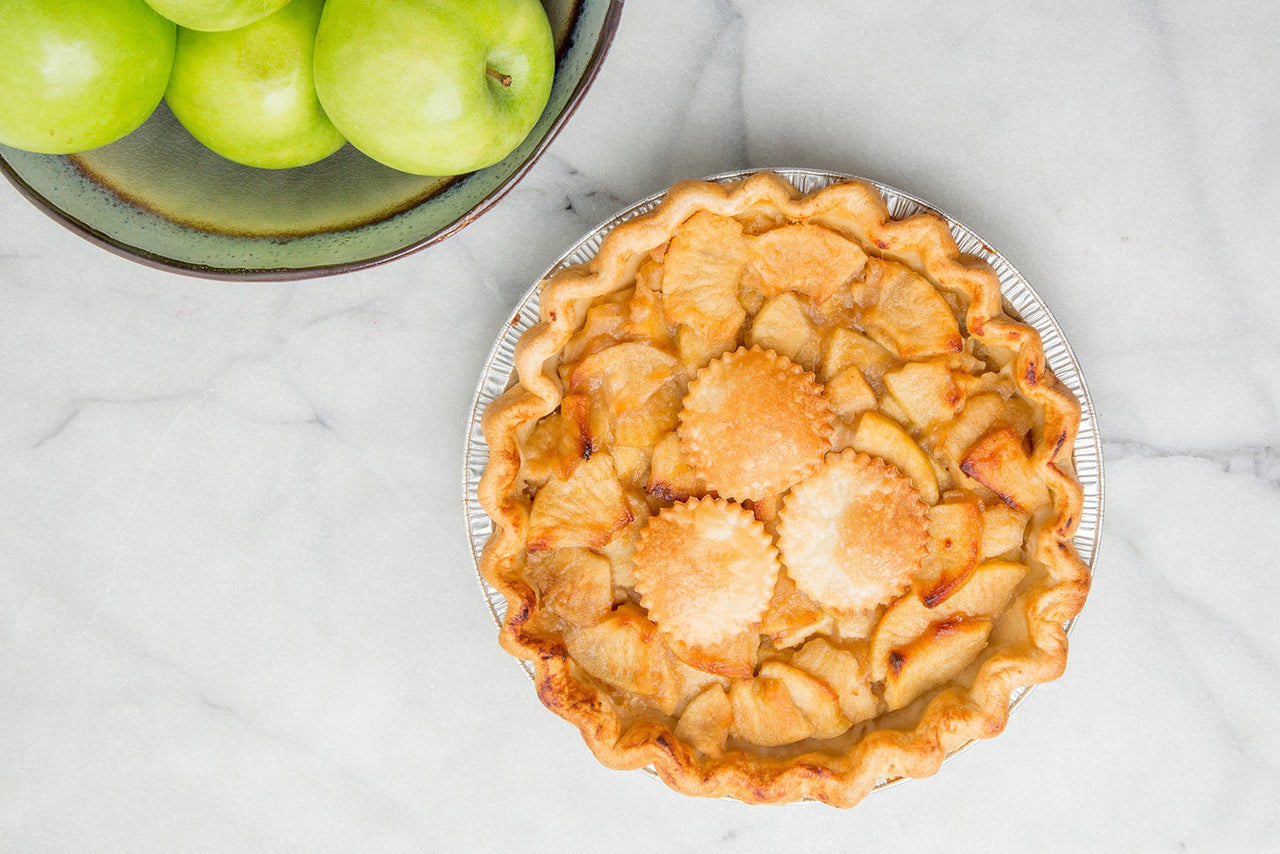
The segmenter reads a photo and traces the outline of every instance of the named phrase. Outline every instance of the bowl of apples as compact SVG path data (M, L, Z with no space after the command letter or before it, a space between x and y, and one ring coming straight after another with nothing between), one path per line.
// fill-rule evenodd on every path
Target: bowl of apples
M36 206L73 231L113 252L162 269L214 279L284 280L342 273L394 259L448 237L484 212L526 173L575 110L597 74L619 22L623 0L64 0L54 3L0 3L0 171Z

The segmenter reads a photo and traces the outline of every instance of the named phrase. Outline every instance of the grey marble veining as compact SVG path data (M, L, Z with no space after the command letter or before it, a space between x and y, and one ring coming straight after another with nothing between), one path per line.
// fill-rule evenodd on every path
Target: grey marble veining
M1135 1L1070 5L632 0L597 84L542 160L498 206L445 243L376 269L307 283L235 285L172 276L125 262L75 238L0 185L0 852L128 851L759 850L1275 851L1280 842L1280 623L1273 614L1280 595L1280 295L1272 265L1280 212L1280 20L1271 4ZM932 778L892 787L846 813L812 805L767 809L678 797L644 775L601 768L570 726L543 710L518 665L501 651L471 566L458 493L467 413L483 359L522 293L582 234L620 209L678 180L753 166L807 166L864 174L930 200L993 242L1046 299L1080 359L1100 421L1108 487L1101 557L1064 678L1033 690L1000 737L961 753Z

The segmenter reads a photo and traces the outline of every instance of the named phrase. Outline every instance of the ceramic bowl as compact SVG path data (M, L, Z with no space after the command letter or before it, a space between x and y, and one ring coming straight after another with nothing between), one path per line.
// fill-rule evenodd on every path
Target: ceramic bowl
M152 266L207 278L276 280L304 278L344 272L388 261L443 239L477 218L525 174L571 115L598 73L619 23L623 0L543 0L555 35L558 57L556 75L548 106L528 138L501 163L461 177L437 178L408 175L380 165L349 146L312 166L283 170L262 170L235 164L208 151L187 133L163 104L144 125L124 139L92 151L68 156L40 155L0 146L0 170L37 207L78 234L111 251Z

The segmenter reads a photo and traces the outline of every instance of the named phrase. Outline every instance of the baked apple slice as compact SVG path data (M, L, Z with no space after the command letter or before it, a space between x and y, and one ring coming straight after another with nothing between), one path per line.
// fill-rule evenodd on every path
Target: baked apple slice
M739 284L747 261L746 249L741 225L731 218L700 211L681 224L670 242L665 254L662 287L664 317L670 324L688 326L708 341L725 341L736 337L747 314L738 299Z
M888 462L908 477L926 504L935 504L939 498L939 486L937 477L928 456L903 428L891 419L877 412L866 412L860 418L853 437L853 448Z
M824 227L805 223L794 223L775 228L747 239L750 263L759 276L764 292L774 294L789 291L804 293L820 305L842 288L866 266L868 256L856 243Z
M643 697L665 714L674 715L684 703L713 683L722 684L719 678L687 666L677 660L666 645L657 627L639 606L628 602L619 606L600 622L590 626L567 628L564 634L565 645L571 657L583 671L604 685Z
M580 329L574 334L566 344L561 365L567 365L577 362L587 355L616 343L620 338L627 321L627 311L621 303L616 301L608 301L593 305L588 311Z
M636 286L628 303L624 324L621 331L625 339L651 342L661 347L670 348L673 342L670 329L664 315L661 295L662 269L652 259L641 265L636 278Z
M751 677L756 665L759 646L759 636L753 632L744 632L716 642L689 643L666 635L666 641L673 654L686 665L706 673L737 679L747 679Z
M705 756L718 757L723 754L725 743L733 721L733 710L724 688L718 684L711 684L689 702L681 714L674 731L675 738L689 744Z
M892 353L862 333L842 326L836 326L823 338L821 362L819 369L821 380L826 381L851 367L859 369L873 389L883 391L882 376L900 362Z
M891 651L884 689L885 704L890 711L903 708L927 692L953 679L972 663L986 644L992 629L992 621L985 619L957 619L932 625L922 636L907 646Z
M563 406L540 420L534 426L523 447L521 478L528 486L540 487L552 478L568 478L573 470L587 455L590 439L577 419L567 415Z
M957 470L967 451L984 435L997 426L1009 426L1019 435L1024 435L1032 428L1033 416L1028 403L1018 398L1007 398L997 392L984 392L968 398L956 419L939 435L938 448L940 455Z
M758 677L732 683L728 695L733 714L732 735L753 744L766 747L790 744L812 736L816 729L813 723L797 706L786 686L777 678Z
M870 336L884 347L902 358L915 360L937 355L960 352L963 348L963 341L956 318L947 302L927 279L900 263L872 257L867 263L863 280L853 284L852 291L854 302L862 308L860 320Z
M616 427L634 413L642 411L651 400L661 394L678 402L683 393L679 361L673 356L645 343L625 342L607 347L588 356L574 369L569 379L570 392L586 393L603 404ZM671 408L665 401L661 401L663 408ZM674 415L667 419L674 422Z
M852 419L864 412L875 409L878 403L875 394L859 369L851 365L827 381L824 386L824 393L834 412L843 418Z
M938 424L947 422L953 419L962 402L962 394L954 380L950 369L945 359L933 359L921 362L908 362L884 374L885 387L911 422L922 429L929 429Z
M1029 514L1050 500L1050 495L1045 481L1036 475L1020 434L1008 426L989 431L972 446L960 464L960 470L966 475L991 490L1005 503L1020 513Z
M807 317L799 297L792 293L782 293L765 300L746 334L747 347L757 346L763 349L771 349L812 371L817 366L821 348L821 338L816 327Z
M793 647L804 641L808 637L819 632L830 632L834 626L834 619L796 587L795 583L784 571L778 575L769 605L764 615L760 631L778 649Z
M777 660L768 660L761 665L759 678L775 679L785 687L795 705L813 726L812 737L820 739L832 738L845 732L850 726L850 721L843 715L838 697L835 691L824 682L810 675L801 669Z
M590 626L570 627L564 634L565 644L574 661L588 674L606 685L656 700L665 709L674 710L675 694L669 658L670 653L662 642L656 626L639 607L628 603L613 611L605 620Z
M809 640L792 658L791 664L821 680L836 693L842 714L852 725L874 717L879 712L879 699L871 688L869 671L860 657L852 650L835 646L825 639L820 637Z
M613 460L608 453L600 452L581 462L566 480L550 480L536 495L530 512L528 536L530 552L565 547L599 547L605 545L616 531L627 525L634 517L617 476Z
M706 494L705 485L681 450L678 433L672 432L659 441L654 447L650 462L650 472L646 492L664 501L679 502Z
M917 639L931 624L957 617L994 617L1003 612L1028 570L1024 564L1005 561L989 561L978 566L960 588L934 608L929 608L914 589L893 602L882 616L871 637L870 664L872 680L879 681L886 677L890 651Z
M664 384L639 407L614 413L612 427L614 447L630 447L649 451L665 436L672 434L678 424L679 414L687 385L684 377L677 375Z
M964 494L943 501L929 509L929 536L928 551L922 562L921 571L913 581L915 591L928 608L935 608L959 590L978 566L983 532L983 518L980 501L973 494Z
M1013 508L1002 501L993 500L985 503L982 509L983 525L983 534L981 548L981 559L985 560L996 557L1021 548L1025 540L1029 515Z
M584 626L595 624L608 615L614 603L614 583L611 563L608 558L584 548L563 548L548 551L530 552L528 560L529 574L537 586L545 603L571 625Z

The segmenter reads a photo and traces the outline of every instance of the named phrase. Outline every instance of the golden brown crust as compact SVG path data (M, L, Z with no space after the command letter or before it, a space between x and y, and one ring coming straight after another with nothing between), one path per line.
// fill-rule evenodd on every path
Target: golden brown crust
M754 636L773 591L779 568L776 548L764 527L749 511L730 501L705 497L668 507L654 517L641 535L634 556L635 589L650 617L669 638L694 646L718 643L750 630Z
M1071 539L1080 521L1083 494L1072 468L1071 453L1080 419L1078 402L1048 371L1038 333L1003 313L999 280L984 262L961 255L944 220L931 212L893 221L876 189L857 181L838 184L805 196L776 174L761 172L733 186L691 181L674 185L656 210L615 227L590 263L558 273L542 288L540 321L522 337L514 353L518 383L487 408L482 423L491 458L479 485L479 499L495 523L480 564L484 577L509 603L499 640L508 652L532 663L539 696L547 707L576 725L595 755L610 768L652 767L674 789L694 796L730 796L749 803L773 803L812 798L838 806L853 806L882 780L935 773L946 754L972 739L995 736L1006 726L1011 690L1057 678L1067 661L1064 623L1080 612L1088 592L1091 573L1072 548ZM998 625L987 650L970 668L971 677L907 707L908 725L855 728L836 742L802 742L785 751L758 751L730 739L721 752L705 753L676 737L676 718L660 720L625 714L609 688L588 676L570 659L558 624L541 618L538 596L523 565L529 544L531 501L517 486L522 468L521 435L532 423L557 409L563 393L556 357L580 325L589 302L634 281L637 265L651 253L660 254L682 223L698 212L720 217L733 217L762 210L782 221L811 223L855 239L870 255L903 260L959 304L968 337L1013 353L1011 375L1017 394L1034 404L1041 415L1029 436L1028 466L1047 487L1049 502L1032 516L1026 538L1026 561L1038 569L1009 607L1026 631L1004 641Z
M777 495L816 470L821 462L833 430L831 409L812 375L786 357L771 350L741 348L718 358L698 372L684 401L678 433L683 451L697 474L711 491L735 500L764 499Z
M789 492L780 515L778 541L791 577L806 595L837 613L849 613L879 607L904 591L922 563L928 540L928 509L909 480L884 461L850 449L828 457L822 469Z

